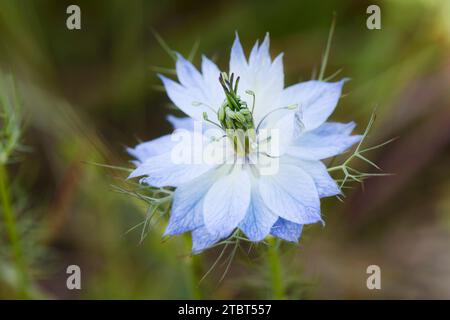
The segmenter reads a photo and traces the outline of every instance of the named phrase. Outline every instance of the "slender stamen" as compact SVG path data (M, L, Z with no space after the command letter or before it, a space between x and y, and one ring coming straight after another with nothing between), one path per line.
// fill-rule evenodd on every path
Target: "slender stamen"
M270 136L268 137L263 140L258 140L258 144L265 143L266 142L270 142L272 138L272 136Z
M217 111L212 108L212 107L207 104L197 101L193 101L192 104L192 106L196 107L200 106L204 106L211 110L213 113L217 114Z
M203 118L205 121L210 123L216 126L221 129L223 129L222 126L221 126L218 124L214 122L208 118L207 112L203 112Z
M237 92L238 86L240 78L239 76L238 76L235 83L234 92L238 93Z
M253 99L251 113L253 114L255 106L255 103L256 97L254 92L250 90L246 90L246 93L252 96Z
M229 137L226 135L227 134L223 135L217 138L218 137L213 137L212 140L217 142L218 141L222 140L224 138Z
M280 156L275 156L271 155L266 152L260 152L257 154L261 154L270 158L275 159L280 158Z
M258 133L260 127L263 122L264 121L272 114L278 111L283 110L295 110L298 106L297 104L293 104L285 107L275 108L277 109L272 110L269 112L261 119L256 128L256 132Z

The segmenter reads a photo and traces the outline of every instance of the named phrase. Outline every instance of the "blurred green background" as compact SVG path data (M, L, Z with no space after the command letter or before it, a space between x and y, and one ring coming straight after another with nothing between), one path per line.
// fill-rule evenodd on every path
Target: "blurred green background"
M173 68L173 62L154 37L153 30L157 31L172 48L187 56L198 43L198 52L213 58L223 69L227 69L230 48L237 30L247 54L255 40L270 32L272 57L283 50L287 85L309 78L319 67L334 11L336 15L336 27L326 76L342 68L341 76L353 79L344 88L345 93L332 119L338 121L357 121L357 132L363 131L372 112L376 106L377 120L369 138L369 146L398 136L396 141L371 153L370 158L394 176L372 178L348 191L344 204L333 198L323 200L323 213L327 224L324 229L317 225L305 227L300 245L282 245L283 273L288 299L335 298L339 299L418 298L450 298L450 2L445 0L333 1L134 1L100 0L92 1L0 0L0 67L3 73L13 74L23 103L24 126L22 143L27 147L7 168L13 208L16 215L27 275L26 296L20 286L20 278L1 219L0 226L0 298L148 299L205 298L212 299L271 298L263 246L238 252L224 281L219 281L226 267L221 263L199 285L199 280L214 262L221 250L216 248L194 259L189 255L189 239L180 237L162 241L163 220L149 230L141 231L146 215L146 203L114 191L113 185L122 185L126 173L97 166L91 162L128 167L129 158L124 147L170 132L165 116L173 112L155 74L154 67ZM66 289L66 267L72 264L80 265L82 272L82 291ZM372 264L380 265L382 274L382 290L368 290L366 286L366 267ZM81 9L82 30L71 31L66 28L66 7L76 3ZM371 3L381 6L382 30L368 30L366 9ZM193 61L198 65L200 54L196 54Z

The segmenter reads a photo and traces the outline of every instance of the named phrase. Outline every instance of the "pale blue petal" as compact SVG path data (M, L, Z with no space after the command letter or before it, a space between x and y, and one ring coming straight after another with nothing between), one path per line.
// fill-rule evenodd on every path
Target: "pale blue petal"
M279 54L271 63L270 56L267 52L262 59L258 58L261 61L255 63L250 66L247 73L243 77L243 86L251 88L256 93L256 99L254 115L255 124L257 123L270 112L275 109L279 110L272 114L267 118L265 119L266 127L274 118L278 118L282 112L279 108L286 106L279 103L279 98L283 91L284 85L283 53ZM291 114L295 114L295 110L289 110Z
M318 193L313 180L304 170L296 166L288 164L280 163L279 171L276 175L268 176L261 176L259 180L259 187L262 198L269 209L279 216L287 220L300 224L307 224L321 221L320 212L320 201Z
M249 60L248 64L254 66L257 64L258 55L259 49L259 40L257 40L252 48L249 56Z
M216 64L209 59L205 56L202 56L202 72L204 80L208 83L213 82L217 83L220 88L219 80L218 82L218 80L220 75L220 71Z
M205 226L211 234L217 234L221 236L227 235L235 229L245 216L250 202L251 186L250 179L247 173L239 168L227 175L219 179L209 190L204 200L204 218Z
M206 96L211 106L214 110L218 110L222 104L225 98L225 94L221 86L219 81L220 71L216 64L206 57L202 55L202 72L205 85L207 88ZM215 121L217 117L216 115L213 119L212 117L211 120Z
M325 165L321 161L309 160L296 159L295 163L308 173L312 178L314 182L320 197L327 197L336 195L341 193L339 187L333 178L329 174Z
M265 205L261 196L259 192L258 188L252 187L251 201L248 210L244 219L240 224L239 227L245 234L249 240L254 241L261 241L269 234L272 227L275 222L278 218L278 216L269 210Z
M265 87L271 88L276 92L282 91L284 87L284 73L283 58L284 54L282 53L281 53L274 59L270 67L269 73L270 75L270 79L267 79L268 86Z
M282 54L278 55L272 63L269 50L270 42L268 33L260 46L258 40L252 48L247 64L243 50L238 38L236 38L232 51L230 62L230 72L234 73L240 77L238 93L248 104L253 104L253 99L250 95L246 93L246 89L255 92L255 111L253 115L255 123L257 123L272 110L280 107L279 98L284 86L284 76Z
M195 130L194 129L194 121L192 118L188 117L179 118L172 115L168 115L167 118L167 119L172 125L174 129L183 129L191 131Z
M191 131L198 133L205 133L207 137L213 136L217 133L211 129L216 129L217 132L217 127L207 122L203 121L195 121L189 117L179 118L172 115L167 115L167 119L172 125L174 129L181 129Z
M288 105L297 104L301 110L303 116L302 121L305 127L305 131L313 130L324 123L334 110L341 95L342 88L345 80L332 83L313 80L311 81L303 82L286 88L282 93L280 105Z
M251 52L249 60L249 66L252 68L259 66L259 67L270 64L271 60L269 49L270 45L270 38L268 33L267 33L264 40L260 46L258 46L258 42L256 43Z
M230 72L238 74L246 70L247 66L247 61L241 44L237 32L235 38L231 51L230 58Z
M190 96L196 98L190 102L196 104L194 107L201 111L201 113L206 112L210 119L215 119L217 116L215 112L221 105L225 96L218 81L219 73L217 68L211 61L204 57L202 63L202 67L205 71L204 75L200 74L193 64L184 58L179 54L177 54L176 70L179 81L189 92ZM214 82L211 78L215 78Z
M347 124L340 124L340 126L335 124L325 124L315 130L305 133L293 142L293 146L286 152L293 156L304 159L319 160L328 158L342 153L361 140L362 136L360 135L349 135L353 127L353 123Z
M350 135L355 127L356 127L356 123L352 121L348 123L328 122L323 123L322 125L310 132L319 135L334 135L339 134L346 135Z
M174 144L171 139L171 135L166 135L156 139L138 144L133 148L127 148L127 152L138 160L136 163L142 163L147 159L156 155L164 153L168 151L172 148Z
M209 189L216 180L220 174L220 170L212 170L187 183L178 186L174 192L171 212L168 225L165 231L165 235L174 235L193 230L203 225L203 199Z
M222 101L223 93L217 94L218 90L211 90L211 88L217 88L216 85L205 83L203 77L190 62L189 62L180 56L177 62L177 74L179 78L180 84L162 75L158 75L162 81L169 97L176 106L185 113L195 120L203 121L203 112L207 113L210 119L213 119L217 116L215 111L219 108Z
M168 96L173 103L182 111L189 116L195 120L203 121L203 109L198 106L194 106L193 103L197 102L201 102L202 98L201 94L198 89L194 88L186 88L174 81L162 75L158 75L162 81Z
M273 226L271 230L271 234L274 236L287 241L294 242L298 242L299 239L301 235L302 229L302 225L291 222L282 218L279 218L275 224Z
M214 167L214 165L200 163L202 164L186 163L174 163L171 152L168 152L161 155L155 156L148 159L137 167L130 175L129 178L133 178L141 176L147 176L143 181L154 187L174 186L175 187L187 182L201 175Z
M271 156L278 157L289 151L296 136L296 130L295 111L293 110L283 109L285 110L281 110L275 115L266 121L268 130L274 130L269 132L271 136L274 133L278 133L275 138L273 138L266 143L267 148L270 149L267 153Z
M269 50L270 46L270 38L269 33L266 33L265 37L260 47L258 52L259 58L262 61L270 61L271 59Z
M202 227L198 228L193 231L192 232L192 252L195 254L199 253L208 248L212 246L221 240L229 236L231 234L223 235L216 234L214 235L210 234L206 227L202 226Z
M189 88L193 87L203 89L204 84L202 75L200 73L195 67L192 63L187 60L181 55L177 54L176 70L178 78L180 82L184 87Z

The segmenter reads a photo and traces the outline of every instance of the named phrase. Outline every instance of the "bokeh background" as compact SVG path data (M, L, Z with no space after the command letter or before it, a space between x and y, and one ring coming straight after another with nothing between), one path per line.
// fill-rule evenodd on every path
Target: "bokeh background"
M20 150L13 162L7 164L8 182L27 274L26 288L21 287L20 275L1 217L0 224L0 298L134 299L219 298L271 298L264 245L239 251L223 281L219 281L226 267L222 262L199 284L200 279L218 257L220 247L193 258L189 254L189 238L181 237L161 241L164 218L152 228L143 229L147 206L145 202L116 192L114 186L124 186L125 172L99 166L92 163L131 167L125 147L170 132L165 116L174 114L155 74L157 68L173 68L173 61L157 41L156 31L171 48L192 57L197 66L203 52L226 70L234 32L238 31L247 54L255 40L270 32L272 56L283 50L287 84L309 79L319 67L334 11L336 15L336 26L326 76L342 68L340 76L351 77L332 120L357 121L357 131L362 133L375 107L377 119L367 142L369 147L397 136L396 141L371 153L370 158L393 176L371 178L362 185L354 184L343 203L334 198L323 200L323 212L327 224L325 228L316 225L305 228L300 245L282 245L283 276L288 299L309 299L450 298L450 2L445 0L333 1L145 1L141 0L51 1L0 0L0 67L3 73L13 74L22 100L24 150ZM75 3L81 7L82 30L72 32L66 28L66 7ZM66 267L72 264L80 265L82 272L82 291L66 289ZM382 290L368 290L366 286L366 267L372 263L381 267ZM367 30L366 9L371 3L381 6L382 30ZM376 170L356 161L355 166L365 170Z

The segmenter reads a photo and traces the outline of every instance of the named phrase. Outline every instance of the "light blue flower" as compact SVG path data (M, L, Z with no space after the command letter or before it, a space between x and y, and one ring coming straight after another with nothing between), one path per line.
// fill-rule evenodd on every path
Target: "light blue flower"
M231 146L234 162L213 163L197 161L191 163L174 161L175 147L190 155L198 153L194 144L181 144L168 135L138 145L128 152L136 158L136 168L129 177L142 177L141 182L157 187L171 186L175 188L170 219L164 235L175 235L192 231L193 252L197 253L230 236L235 230L240 229L250 241L260 241L270 235L296 243L301 235L303 225L321 222L320 198L338 195L341 191L321 160L335 156L345 151L362 138L358 135L350 135L356 124L326 122L338 103L345 80L331 83L319 81L309 81L285 87L282 54L272 60L269 53L269 36L260 45L256 43L247 60L237 35L231 51L229 76L220 72L219 68L208 58L202 57L201 72L179 54L176 66L178 82L159 75L169 97L174 104L189 117L183 118L168 117L176 132L182 130L187 131L192 140L201 141L214 152L229 155L225 150ZM275 134L261 139L261 130L279 130L278 148L274 151L270 144ZM235 140L225 129L242 128L251 133L245 138ZM264 167L276 164L274 172L263 174ZM195 130L195 121L201 122L200 130ZM206 133L214 128L216 133Z

